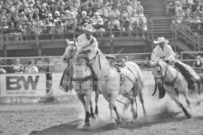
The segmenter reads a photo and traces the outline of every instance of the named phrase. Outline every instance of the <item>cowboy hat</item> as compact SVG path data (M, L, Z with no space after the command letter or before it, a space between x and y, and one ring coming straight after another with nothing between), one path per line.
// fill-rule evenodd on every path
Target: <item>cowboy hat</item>
M158 40L153 42L156 44L165 43L167 43L165 44L169 43L169 41L163 37L158 37Z
M95 31L92 25L90 24L89 24L85 27L85 31L92 32L92 33L95 32Z

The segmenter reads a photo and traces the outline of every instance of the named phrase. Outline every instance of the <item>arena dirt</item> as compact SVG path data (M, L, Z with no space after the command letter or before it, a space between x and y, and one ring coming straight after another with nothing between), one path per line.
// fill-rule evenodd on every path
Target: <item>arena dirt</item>
M84 120L84 110L82 105L77 99L72 97L65 103L58 102L42 104L22 105L0 105L0 135L203 135L203 96L192 96L191 98L193 103L202 100L199 105L193 104L188 108L189 112L193 115L193 119L187 119L182 112L177 106L171 99L167 94L164 99L158 99L158 93L153 98L151 95L153 92L153 88L152 83L148 81L144 90L144 98L147 112L147 116L143 116L142 108L138 97L138 119L133 122L131 111L130 113L130 108L125 112L123 112L123 105L119 103L116 103L119 112L122 118L123 122L115 126L109 125L109 118L110 116L108 107L108 103L103 99L102 94L99 98L99 115L96 120L91 119L91 126L88 130L83 128ZM117 98L125 103L125 99L121 97ZM180 98L184 101L182 97Z
M146 108L148 112L148 116L143 116L141 106L139 102L138 107L138 111L139 117L136 121L132 121L132 117L129 109L124 113L122 113L123 123L116 126L108 126L109 111L107 102L100 95L99 110L100 116L95 120L91 120L91 128L87 130L82 128L83 122L84 117L83 108L80 102L76 100L68 103L37 104L33 105L4 105L0 107L0 134L3 135L109 135L144 135L148 134L153 135L162 134L169 135L203 135L203 102L199 106L195 106L189 109L193 115L193 119L186 119L183 114L180 110L172 101L167 95L163 100L157 99L157 96L145 98ZM119 109L120 113L122 112L122 105L117 104Z

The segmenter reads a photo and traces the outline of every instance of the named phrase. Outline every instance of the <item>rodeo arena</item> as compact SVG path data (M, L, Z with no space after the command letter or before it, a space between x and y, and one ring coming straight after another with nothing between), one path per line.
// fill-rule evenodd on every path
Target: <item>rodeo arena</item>
M203 0L0 0L0 7L0 101L0 135L203 135L203 10Z

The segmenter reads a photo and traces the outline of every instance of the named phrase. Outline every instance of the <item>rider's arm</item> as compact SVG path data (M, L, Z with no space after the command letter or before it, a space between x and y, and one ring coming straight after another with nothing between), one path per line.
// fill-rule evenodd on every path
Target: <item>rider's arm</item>
M152 61L156 61L160 59L161 58L157 57L158 50L156 46L153 50L152 54L151 55L151 59Z
M167 50L168 55L170 55L165 59L168 60L171 62L175 60L175 54L171 46L168 45Z
M94 37L92 37L90 41L90 46L92 46L94 48L98 46L98 43L96 38Z

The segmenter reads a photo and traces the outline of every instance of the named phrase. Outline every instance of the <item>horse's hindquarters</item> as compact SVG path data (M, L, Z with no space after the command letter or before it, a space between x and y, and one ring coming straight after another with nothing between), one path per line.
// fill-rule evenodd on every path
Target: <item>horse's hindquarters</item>
M121 82L120 91L120 93L118 94L122 95L127 93L132 92L132 89L134 86L133 82L132 82L125 77L125 81L123 82ZM135 85L136 85L136 84L135 83Z

